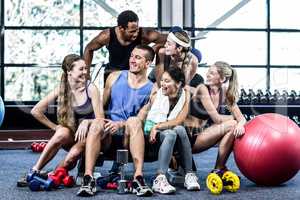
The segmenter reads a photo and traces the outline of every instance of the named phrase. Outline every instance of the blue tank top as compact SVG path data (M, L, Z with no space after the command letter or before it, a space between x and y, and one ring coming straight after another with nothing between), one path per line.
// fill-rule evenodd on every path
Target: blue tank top
M131 88L128 83L128 70L123 70L117 79L114 83L111 89L111 96L109 105L108 110L108 116L111 120L116 121L126 121L129 117L136 116L141 108L148 102L152 88L153 84L150 80L143 86L137 89Z
M84 119L94 119L95 117L93 108L91 99L88 94L88 85L86 87L86 94L87 98L84 104L83 104L79 106L76 106L72 109L74 109L74 113L76 121L77 124Z

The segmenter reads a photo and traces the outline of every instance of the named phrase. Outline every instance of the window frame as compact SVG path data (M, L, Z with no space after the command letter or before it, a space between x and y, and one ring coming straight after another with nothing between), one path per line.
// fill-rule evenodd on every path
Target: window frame
M5 57L4 59L5 51L5 43L4 39L5 35L5 31L10 30L68 30L79 30L80 52L80 56L83 56L84 48L84 31L89 30L101 31L105 29L112 27L110 26L104 26L100 27L92 26L84 26L84 0L80 0L79 5L79 11L80 9L79 16L80 20L79 26L5 26L5 17L4 15L5 11L4 6L5 8L5 1L0 1L0 27L1 25L0 34L0 44L1 42L0 51L0 95L6 105L33 105L38 101L21 101L17 100L13 101L6 101L5 96L5 68L12 67L39 67L39 65L32 63L25 63L21 64L17 63L5 63ZM154 28L160 30L161 22L161 15L159 11L161 11L161 0L156 0L158 8L156 13L158 22L157 20L158 27L144 27L147 28ZM45 67L52 67L52 65L46 66Z
M300 26L299 29L295 29L271 28L271 2L270 0L266 0L266 10L267 8L266 15L266 28L204 28L196 27L195 24L195 0L192 0L193 9L192 18L192 27L184 27L188 30L192 32L191 36L195 36L195 31L254 31L263 32L267 34L266 45L266 65L237 65L233 67L244 68L265 68L266 70L266 89L270 89L271 87L270 75L272 67L273 68L285 68L289 69L298 68L300 69L300 65L286 65L282 66L278 65L272 65L271 62L271 53L270 55L271 49L271 33L285 32L288 33L295 32L300 33ZM193 46L195 42L193 40Z

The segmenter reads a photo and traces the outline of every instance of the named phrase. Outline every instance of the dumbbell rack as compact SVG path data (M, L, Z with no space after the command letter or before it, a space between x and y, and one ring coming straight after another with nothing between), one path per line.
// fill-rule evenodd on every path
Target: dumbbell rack
M251 88L248 93L243 89L242 89L240 93L241 94L238 103L239 106L246 119L249 120L256 116L260 114L267 113L276 113L281 114L287 116L300 126L300 91L298 95L293 89L289 94L285 89L281 94L278 90L274 90L273 94L269 91L264 92L263 94L262 90L258 90L256 94Z
M276 113L281 114L287 116L300 126L300 105L239 105L240 108L246 119L249 120L256 116L260 114L267 113Z

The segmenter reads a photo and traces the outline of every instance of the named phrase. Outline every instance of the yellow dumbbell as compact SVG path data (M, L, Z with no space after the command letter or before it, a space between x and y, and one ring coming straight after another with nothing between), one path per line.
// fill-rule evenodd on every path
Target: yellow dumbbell
M222 181L225 189L230 192L236 192L240 187L240 180L238 176L234 173L230 171L226 171L223 175L222 177Z
M216 173L213 172L211 173L207 176L206 183L207 187L210 191L213 194L217 195L221 193L223 189L223 182L220 176Z

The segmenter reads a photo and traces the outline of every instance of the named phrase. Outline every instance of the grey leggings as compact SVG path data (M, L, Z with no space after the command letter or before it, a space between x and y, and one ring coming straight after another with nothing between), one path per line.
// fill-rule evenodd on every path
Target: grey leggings
M183 160L185 168L185 171L188 172L192 171L192 152L190 142L186 131L184 127L182 126L176 126L175 128L171 129L163 130L165 131L160 132L160 141L161 145L160 146L158 158L159 166L158 173L162 174L166 174L173 153L173 149L177 138L178 136L180 140L178 149Z

